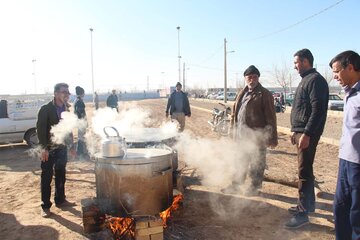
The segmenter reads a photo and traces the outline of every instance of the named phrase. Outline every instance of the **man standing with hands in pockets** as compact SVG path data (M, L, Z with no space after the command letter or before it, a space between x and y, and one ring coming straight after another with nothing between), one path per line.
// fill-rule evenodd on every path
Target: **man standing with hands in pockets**
M313 164L318 143L323 132L327 116L328 101L329 95L329 90L328 85L324 77L313 68L313 63L314 59L312 53L307 49L302 49L294 54L294 67L298 72L302 78L295 92L294 101L291 112L291 130L292 134L291 139L292 144L296 145L297 150L298 168L298 202L297 206L291 207L287 210L293 215L289 222L284 225L288 228L297 228L309 223L308 212L315 212L315 198L314 185Z

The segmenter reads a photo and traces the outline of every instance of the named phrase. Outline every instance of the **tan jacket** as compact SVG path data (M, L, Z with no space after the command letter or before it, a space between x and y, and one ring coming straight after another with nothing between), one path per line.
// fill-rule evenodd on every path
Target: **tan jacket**
M276 146L278 144L276 116L274 103L274 99L270 91L265 88L259 83L259 84L253 91L250 96L250 99L247 104L246 111L245 121L247 126L252 129L268 129L270 136L268 141L268 145ZM238 114L241 105L241 101L243 97L248 90L248 87L245 88L239 92L232 110L232 117L231 122L232 126L236 126Z

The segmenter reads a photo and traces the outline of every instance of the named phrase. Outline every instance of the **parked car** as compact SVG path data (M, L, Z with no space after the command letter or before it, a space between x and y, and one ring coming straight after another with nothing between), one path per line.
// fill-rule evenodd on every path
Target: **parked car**
M227 92L227 100L232 101L234 101L236 99L237 93L235 92ZM221 94L216 97L216 100L224 100L224 93Z
M33 105L28 105L24 107L24 105L22 102L14 103L10 104L10 108L7 100L0 100L0 143L5 144L25 141L29 146L33 146L37 145L39 141L38 141L36 129L37 113L38 107Z
M294 99L295 94L293 93L288 94L286 95L285 104L288 106L292 106Z
M329 94L329 96L328 109L331 110L343 111L344 106L344 102L342 98L339 95L335 94Z

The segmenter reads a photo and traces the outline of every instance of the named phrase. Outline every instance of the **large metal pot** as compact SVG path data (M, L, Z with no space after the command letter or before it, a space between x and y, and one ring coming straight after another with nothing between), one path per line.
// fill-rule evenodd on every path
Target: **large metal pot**
M172 165L173 171L176 171L178 167L178 154L175 149L171 148L176 142L176 133L165 133L161 132L159 128L139 128L133 131L122 134L126 138L127 148L147 148L151 147L168 149L172 151L173 153L172 161Z
M101 202L107 202L109 211L113 215L122 217L132 215L155 215L167 209L172 203L172 176L171 159L173 154L170 150L153 148L136 148L132 149L128 149L125 158L97 158L95 169L97 197Z
M119 133L115 127L108 126L103 128L103 130L107 138L102 142L102 153L103 157L122 157L125 155L126 147L125 139L121 138L119 134ZM107 131L107 129L112 129L117 134L114 136L110 136Z

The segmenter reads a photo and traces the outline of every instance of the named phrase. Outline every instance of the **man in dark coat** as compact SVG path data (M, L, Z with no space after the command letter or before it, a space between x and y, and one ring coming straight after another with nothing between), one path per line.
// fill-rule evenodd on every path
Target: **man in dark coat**
M169 97L166 109L166 117L168 117L170 111L171 118L172 120L176 120L179 124L179 130L181 133L184 129L185 125L185 116L190 117L191 113L189 101L187 95L187 94L182 91L182 86L180 82L177 82L176 87L176 89Z
M329 95L329 90L327 82L324 77L313 68L313 63L314 59L312 53L307 49L302 49L294 54L294 67L298 72L302 78L296 90L291 112L291 140L292 144L296 145L298 162L298 193L299 193L297 206L292 207L288 209L293 215L289 222L284 225L288 228L297 228L305 224L309 223L308 212L315 212L315 200L314 185L313 164L317 146L323 131L327 116L328 101Z
M278 144L276 116L273 97L270 91L263 87L259 82L260 72L255 66L251 65L244 72L246 87L242 90L238 94L233 107L231 124L234 132L234 137L236 141L242 141L251 142L255 151L241 159L242 163L235 180L228 188L222 189L222 192L227 193L239 192L241 186L245 181L247 174L251 180L250 185L244 194L251 195L257 194L258 190L262 187L263 178L266 165L266 147L274 147Z
M112 91L112 94L108 96L107 101L107 103L106 101L108 107L112 108L117 110L117 112L119 111L118 108L118 98L116 94L116 90L114 88Z
M41 198L42 202L41 207L41 217L48 217L51 215L50 208L53 204L50 200L51 192L51 185L54 169L55 171L55 195L54 199L57 207L62 207L75 205L66 201L65 190L67 155L67 146L64 144L57 144L51 141L52 136L50 132L51 128L59 123L61 115L64 111L68 111L69 106L68 102L70 94L68 88L68 84L64 83L57 83L54 88L54 99L47 104L41 107L38 114L37 127L37 132L40 145L42 149L40 157L41 161L41 167L42 171L41 176Z

